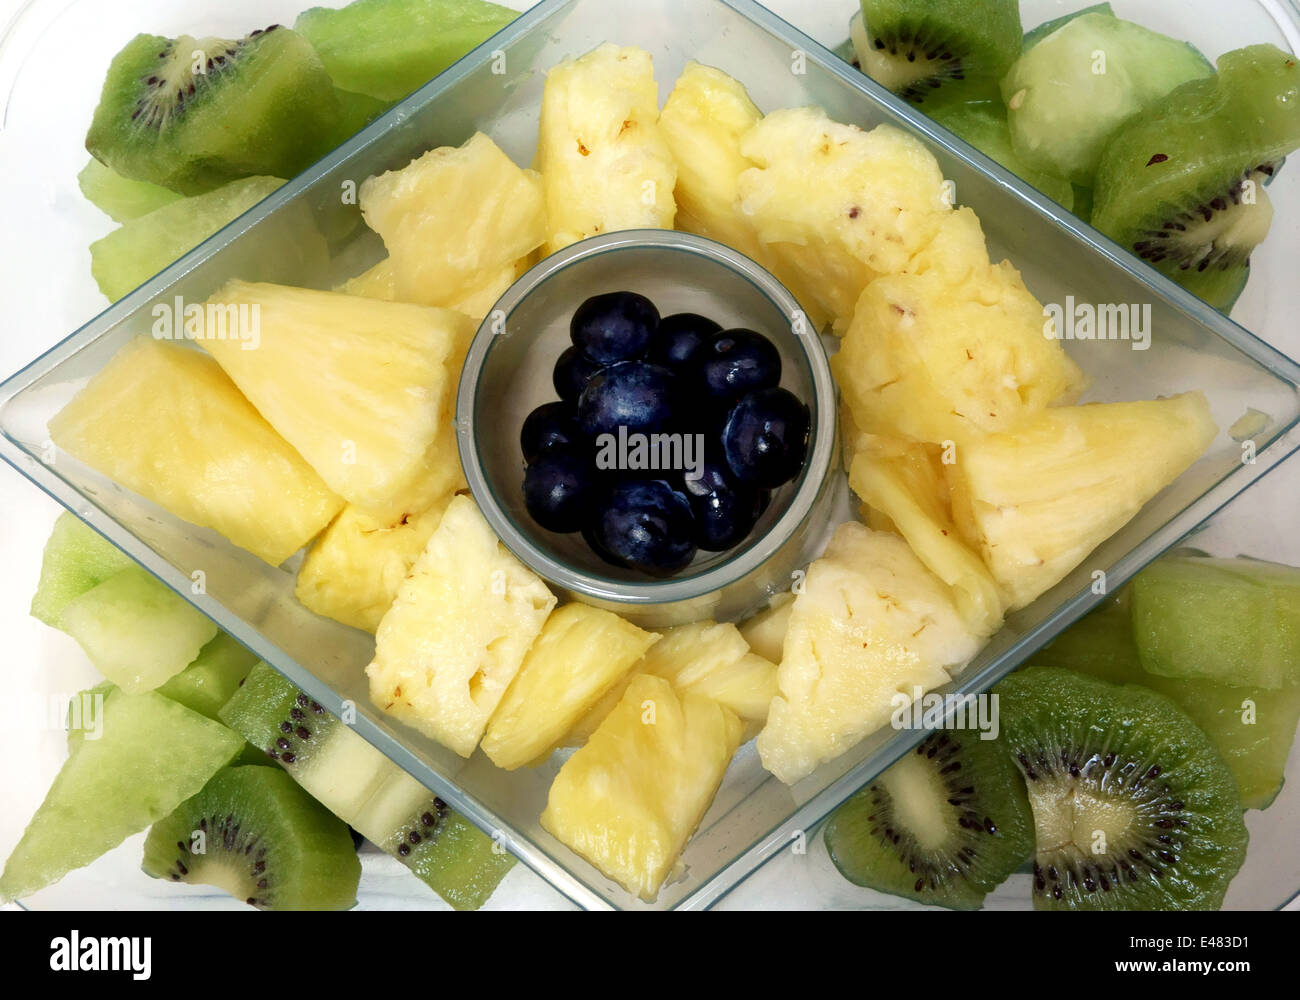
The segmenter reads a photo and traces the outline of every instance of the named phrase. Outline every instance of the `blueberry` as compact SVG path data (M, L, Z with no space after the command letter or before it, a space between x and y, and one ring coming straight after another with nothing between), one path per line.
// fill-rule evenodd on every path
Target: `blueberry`
M576 408L573 404L565 402L551 402L538 407L531 412L523 424L520 440L525 461L531 463L544 453L555 449L580 450L585 447L585 440L579 431Z
M556 363L553 373L553 385L561 399L575 404L588 381L603 367L589 358L576 347L572 346L562 352Z
M646 360L680 372L692 370L701 353L712 337L722 329L719 324L705 317L691 313L678 313L662 319L646 353Z
M766 492L738 483L721 455L706 459L698 477L688 474L683 480L683 486L695 519L695 542L700 549L717 552L729 550L747 538L752 531L768 501Z
M770 490L790 480L798 474L805 460L810 422L809 408L784 388L770 388L747 394L729 413L723 429L722 441L727 464L739 481Z
M650 300L635 293L623 291L593 296L580 305L571 319L570 330L572 343L591 359L603 365L640 358L644 353L659 322L658 311Z
M688 499L664 480L631 480L616 484L597 507L589 536L593 548L603 559L657 576L667 576L687 566L695 556L694 521Z
M699 358L699 371L703 384L703 390L710 400L729 406L749 392L775 387L780 384L782 364L779 352L769 339L754 331L745 329L731 329L718 332L706 345Z
M601 371L589 381L579 400L578 407L579 427L592 440L603 434L618 434L619 427L625 427L628 433L659 433L672 430L680 416L680 390L677 376L665 368L640 361L617 363Z
M540 456L526 471L523 486L526 509L538 525L548 530L561 533L577 531L590 519L593 499L596 491L594 472L580 455L567 450L553 450Z

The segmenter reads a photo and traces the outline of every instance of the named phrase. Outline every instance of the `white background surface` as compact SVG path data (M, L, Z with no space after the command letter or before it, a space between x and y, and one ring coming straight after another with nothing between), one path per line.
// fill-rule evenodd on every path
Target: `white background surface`
M0 685L6 696L0 706L0 858L8 854L64 758L62 728L39 717L45 691L75 692L98 680L75 642L29 617L26 610L37 579L42 545L60 508L7 466L0 465ZM83 286L73 289L55 276L42 287L17 288L5 277L24 253L24 219L72 213L88 234L108 231L113 224L88 205L57 204L68 178L56 189L48 180L52 170L76 172L81 163L36 165L20 162L13 135L0 131L0 378L30 362L59 338L34 336L19 317L50 312L66 318L60 337L97 313L106 303ZM1226 553L1237 551L1298 562L1296 486L1300 484L1300 464L1294 459L1213 525L1200 545ZM785 852L723 901L722 907L892 906L898 901L849 886L831 869L818 840L806 857ZM772 0L766 5L818 40L832 46L844 39L852 0ZM491 908L566 906L566 902L535 875L518 865L490 903ZM366 885L386 889L391 878L395 896L374 901L409 906L397 864L381 856L367 858ZM85 93L50 93L50 102L88 108ZM22 0L0 0L0 28L22 7ZM75 883L51 903L73 906L81 901ZM89 255L63 264L88 274ZM175 904L180 898L169 885L158 905ZM138 837L118 849L138 856ZM130 31L150 29L148 24L130 25ZM1300 343L1283 345L1294 356ZM504 0L512 6L527 7L527 2ZM1216 549L1215 538L1231 547Z

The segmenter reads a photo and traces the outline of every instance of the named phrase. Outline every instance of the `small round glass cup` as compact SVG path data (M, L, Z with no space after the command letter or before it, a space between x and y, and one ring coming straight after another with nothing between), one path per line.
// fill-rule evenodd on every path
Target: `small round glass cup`
M457 415L459 453L470 490L492 529L511 552L569 598L610 610L644 627L664 627L708 618L736 620L790 587L794 572L815 556L833 507L832 472L837 454L835 389L824 348L793 296L770 273L748 258L714 241L673 230L630 230L586 239L546 258L512 284L481 325L470 347L459 385ZM525 466L518 437L525 418L535 407L558 398L551 379L555 361L570 344L569 323L574 310L590 296L623 289L647 296L664 316L682 312L700 313L725 326L757 329L775 344L782 355L782 385L809 406L811 418L807 458L798 478L776 490L752 534L736 548L722 553L700 552L693 562L673 577L662 579L608 564L590 549L580 533L558 534L541 529L525 510L522 488Z

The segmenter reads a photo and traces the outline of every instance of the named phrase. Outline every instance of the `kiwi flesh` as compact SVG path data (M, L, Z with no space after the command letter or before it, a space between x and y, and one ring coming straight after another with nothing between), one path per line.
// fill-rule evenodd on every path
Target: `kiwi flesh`
M1031 667L1006 678L993 690L999 697L1002 746L1021 769L1033 813L1036 836L1032 897L1036 909L1103 910L1217 909L1245 857L1247 838L1238 791L1231 772L1208 737L1166 697L1136 685L1119 686L1059 668Z
M137 36L113 59L85 143L93 157L125 178L148 182L188 195L200 194L240 178L256 175L291 178L330 149L337 134L340 110L332 81L311 45L294 31L275 25L240 39Z
M221 718L277 763L323 805L373 843L397 859L456 909L476 909L484 903L514 863L512 856L466 820L450 811L444 802L266 664L259 663L221 712Z
M1268 44L1235 50L1220 57L1217 76L1184 84L1116 134L1107 144L1097 171L1092 225L1219 310L1228 312L1248 280L1251 253L1269 233L1273 212L1266 188L1288 154L1300 146L1300 70L1296 57Z
M861 0L862 24L851 28L861 69L878 83L912 103L923 106L940 95L947 97L960 94L967 98L982 96L1005 74L1020 52L1022 37L1018 0Z
M196 794L152 826L144 845L143 870L153 877L177 882L212 885L261 910L346 910L355 904L361 869L347 825L324 808L279 769L261 767L228 767L219 772Z
M836 868L853 883L926 903L957 909L978 909L986 894L1014 872L1033 851L1033 822L1023 785L1011 760L994 741L981 740L979 732L964 730L937 730L833 814L825 829L825 843Z

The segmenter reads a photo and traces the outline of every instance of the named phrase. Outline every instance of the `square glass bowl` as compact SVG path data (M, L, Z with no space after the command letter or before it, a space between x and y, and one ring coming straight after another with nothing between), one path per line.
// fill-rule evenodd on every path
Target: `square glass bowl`
M359 733L487 831L500 831L512 851L574 901L588 907L646 908L542 830L537 822L561 758L525 772L503 773L478 754L466 761L381 714L369 702L362 668L373 650L370 637L310 614L293 599L293 568L272 568L213 534L179 520L47 446L46 422L129 338L150 333L154 303L200 302L232 276L326 288L365 268L383 252L341 193L373 174L401 166L433 146L463 143L476 129L486 132L519 163L533 157L543 77L549 66L608 41L644 46L654 55L662 100L688 59L716 66L743 81L761 109L818 104L834 118L868 127L889 122L921 137L955 185L956 200L979 213L996 260L1009 255L1041 301L1150 306L1150 348L1135 352L1128 341L1070 341L1065 346L1093 380L1088 400L1142 399L1198 387L1206 392L1221 433L1208 453L1052 591L1013 615L954 687L979 691L1003 676L1097 601L1089 586L1099 569L1115 587L1300 446L1300 370L1292 361L1164 279L978 153L921 117L769 11L747 0L546 0L304 174L0 386L0 456L143 564L334 712L353 702ZM791 788L764 772L751 744L742 749L684 857L686 875L664 888L652 908L707 906L908 749L921 735L885 730ZM1247 457L1226 430L1250 408L1268 416ZM1289 254L1263 255L1256 279L1292 295L1284 278L1295 266ZM287 245L325 253L267 254L266 248ZM191 573L206 575L206 594L192 594Z

